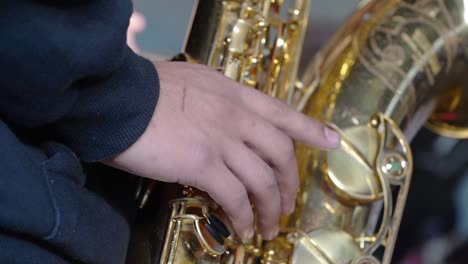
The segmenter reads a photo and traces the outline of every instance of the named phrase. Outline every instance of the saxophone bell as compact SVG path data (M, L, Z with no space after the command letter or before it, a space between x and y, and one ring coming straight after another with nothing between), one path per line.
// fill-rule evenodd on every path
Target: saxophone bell
M468 79L466 78L463 80L458 80L450 87L440 95L436 108L426 123L427 128L440 135L452 138L463 139L468 138L468 118L466 114L468 111L468 88Z

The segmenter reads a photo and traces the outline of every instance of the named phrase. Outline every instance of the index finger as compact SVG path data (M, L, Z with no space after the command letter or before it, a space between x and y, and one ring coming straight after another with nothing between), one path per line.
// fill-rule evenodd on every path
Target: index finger
M252 88L242 86L240 90L241 99L246 106L252 111L258 114L294 139L301 141L309 145L324 149L331 149L335 148L339 145L340 139L339 135L333 130L324 124L305 115L296 111L291 107L285 103L279 100Z

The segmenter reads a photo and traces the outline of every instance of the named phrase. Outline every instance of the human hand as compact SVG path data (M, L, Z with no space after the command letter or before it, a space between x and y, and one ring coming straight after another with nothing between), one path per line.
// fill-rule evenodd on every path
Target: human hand
M144 31L146 27L146 19L142 13L135 11L131 15L130 19L129 24L127 31L127 44L134 52L139 53L140 49L138 44L136 40L136 35Z
M129 149L106 162L110 165L138 175L162 181L178 183L195 187L208 193L223 209L230 219L237 234L244 239L250 239L253 234L254 215L251 203L255 205L258 218L258 230L266 240L277 237L280 215L292 214L299 182L293 139L324 149L336 148L340 140L337 134L322 124L299 113L280 101L251 88L245 87L231 80L219 73L205 66L176 62L155 62L160 80L160 98L151 122L142 136Z

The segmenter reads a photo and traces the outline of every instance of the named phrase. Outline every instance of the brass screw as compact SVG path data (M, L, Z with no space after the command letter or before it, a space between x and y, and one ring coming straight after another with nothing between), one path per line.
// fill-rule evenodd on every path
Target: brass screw
M400 154L396 153L389 153L384 159L384 161L381 167L381 170L386 174L392 177L401 177L403 176L405 172L407 167L407 163L406 161Z

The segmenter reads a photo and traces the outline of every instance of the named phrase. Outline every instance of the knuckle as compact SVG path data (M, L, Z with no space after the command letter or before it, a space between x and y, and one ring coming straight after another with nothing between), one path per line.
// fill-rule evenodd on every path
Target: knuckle
M279 206L277 211L276 209L265 207L263 208L258 210L259 215L260 215L257 220L259 225L264 226L268 226L273 225L279 221L279 217L280 213Z
M216 184L210 184L211 188L207 191L214 200L222 207L224 211L231 219L235 220L235 224L237 224L241 229L245 226L251 225L254 220L252 209L250 205L248 194L246 190L243 185L239 182L231 181L229 179L225 179Z
M214 152L212 148L208 146L205 146L200 152L198 159L199 159L201 165L202 164L204 166L212 164L214 160Z
M261 193L260 194L260 195L268 197L276 192L278 192L278 188L276 179L272 168L266 165L260 167L258 173L259 176L262 181L262 183L258 185L258 188Z
M278 191L278 188L276 180L272 178L269 178L269 179L265 181L264 186L265 194L269 194L267 195L273 194Z
M270 109L272 116L282 120L283 119L287 118L287 114L288 110L287 105L275 98L272 98L272 102L273 101L270 105Z
M295 158L295 151L294 144L292 139L286 136L284 136L282 140L278 141L278 146L277 144L278 152L280 153L286 157L285 160L288 163L294 160Z
M215 152L213 148L211 146L206 140L202 140L198 143L197 143L194 149L192 157L193 158L193 162L199 166L196 167L200 167L203 168L213 163L214 161L215 156Z

